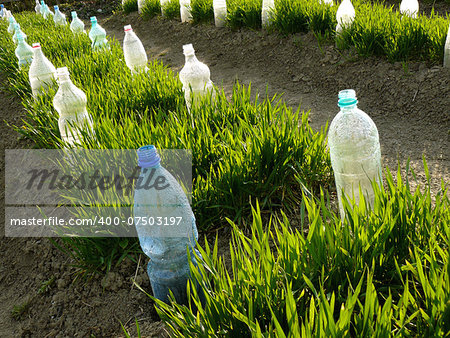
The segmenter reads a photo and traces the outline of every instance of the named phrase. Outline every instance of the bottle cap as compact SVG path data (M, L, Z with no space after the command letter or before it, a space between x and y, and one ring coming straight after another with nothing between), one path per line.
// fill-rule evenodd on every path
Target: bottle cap
M76 11L73 11L71 12L72 18L76 18L77 16L77 15Z
M56 74L58 78L58 82L66 81L70 79L70 74L67 67L60 67L62 68L57 68L56 73Z
M338 97L339 99L346 98L356 98L356 94L355 90L351 89L347 89L339 91Z
M2 4L0 4L0 8L2 8L3 10L4 6L3 4Z
M59 8L56 4L54 7L55 10L58 10Z
M342 108L342 107L346 107L354 105L356 105L358 102L356 98L351 98L347 97L349 98L343 98L339 99L338 104L338 106Z
M97 20L96 16L94 16L90 17L91 24L92 23L96 22L95 23L98 21Z
M124 27L124 31L128 31L132 30L132 29L131 25L127 25L125 26Z
M183 45L183 52L185 56L186 56L190 55L195 54L195 51L192 44L185 44L187 45Z
M154 145L148 145L146 146L141 147L137 150L138 158L138 165L142 168L156 167L156 166L160 164L160 158Z
M41 48L41 47L40 43L33 43L32 46L32 48Z

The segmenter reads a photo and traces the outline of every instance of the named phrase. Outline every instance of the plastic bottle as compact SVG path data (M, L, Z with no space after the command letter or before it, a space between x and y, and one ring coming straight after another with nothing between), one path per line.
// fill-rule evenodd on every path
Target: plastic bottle
M13 41L16 45L18 42L18 36L21 34L25 41L27 40L27 35L21 30L20 25L21 24L15 23L14 26L14 30L15 32L13 36Z
M263 28L267 28L270 24L271 19L275 8L274 0L263 0L262 5L262 10L261 14L262 22L262 26Z
M54 79L56 75L56 70L52 63L46 58L42 51L39 43L33 43L32 47L34 53L32 62L29 71L29 78L32 91L34 97L46 91L49 86L52 85Z
M342 199L342 189L349 200L353 197L358 205L360 200L359 191L360 188L365 199L372 208L374 204L374 193L371 182L375 180L379 185L382 181L381 177L381 156L378 132L376 126L370 117L365 113L357 108L357 101L354 89L349 89L340 92L338 104L341 109L332 122L328 134L328 142L332 166L334 171L340 211L341 219L344 219L345 215Z
M76 34L82 33L86 33L84 29L85 26L83 21L81 20L77 17L77 13L74 11L71 12L72 20L70 27L71 31Z
M329 5L332 5L330 6L334 5L334 4L333 0L321 0L321 3Z
M338 9L336 13L337 26L336 27L336 33L339 34L341 33L343 28L345 27L349 27L353 23L355 16L355 10L350 0L343 0Z
M125 36L123 42L123 46L124 56L126 64L133 74L142 71L146 71L148 70L147 66L148 60L144 47L141 41L134 32L130 24L124 27Z
M408 16L412 18L416 18L419 10L419 4L418 0L402 0L401 4L400 5L400 14Z
M4 6L4 4L0 4L0 18L4 18L2 17L6 16L6 10Z
M39 0L36 0L35 3L36 3L35 8L35 10L37 14L42 14L40 13L41 5L40 3Z
M5 12L3 13L5 13L3 17L3 21L4 20L8 22L10 17L12 17L12 15L11 11L10 11L5 8Z
M141 172L135 188L134 201L134 220L141 247L150 260L147 271L149 276L154 296L167 303L170 289L173 293L178 304L187 304L187 297L186 288L187 282L190 277L189 262L187 252L189 248L192 263L197 264L193 252L199 253L194 249L198 235L195 218L184 191L176 180L160 163L160 158L154 146L150 145L138 148L138 164L141 168ZM157 226L157 218L167 225L173 218L177 220L174 225Z
M43 17L45 10L45 4L44 0L41 0L40 13Z
M208 66L198 60L195 55L195 51L192 44L183 45L183 52L185 56L185 65L178 75L183 85L183 89L188 110L190 110L192 105L194 104L199 96L204 95L213 90L213 84L210 79L210 71Z
M53 17L54 15L54 13L49 9L48 5L44 4L44 11L43 15L44 19L48 19Z
M444 65L442 65L446 68L450 68L450 24L449 26L448 33L446 39L445 47L444 48Z
M92 42L92 47L94 51L98 51L104 49L109 49L108 40L107 42L106 35L106 31L99 25L95 16L94 16L90 18L92 24L91 29L89 33L89 36Z
M8 33L13 34L15 33L15 24L17 23L14 17L12 16L10 16L8 20L9 20Z
M213 4L215 23L216 27L224 27L226 23L227 11L227 7L226 0L213 0Z
M190 0L179 0L180 8L181 23L182 22L192 22L193 18L191 12L191 5Z
M140 14L142 13L142 9L148 0L139 0L137 1L138 7L138 13ZM122 6L124 5L125 1L126 0L122 0Z
M56 26L62 26L67 24L65 15L64 14L60 12L59 8L56 4L54 7L55 13L53 18Z
M33 57L33 51L32 47L28 45L24 38L22 34L19 34L17 38L18 40L18 45L15 51L15 53L16 57L17 55L19 68L21 68L26 65L32 63Z
M57 72L59 88L53 100L53 105L55 109L59 114L58 124L62 140L72 146L76 143L80 143L81 134L80 130L83 130L89 133L92 133L92 119L86 108L87 104L87 99L84 92L72 83L67 67L57 68Z

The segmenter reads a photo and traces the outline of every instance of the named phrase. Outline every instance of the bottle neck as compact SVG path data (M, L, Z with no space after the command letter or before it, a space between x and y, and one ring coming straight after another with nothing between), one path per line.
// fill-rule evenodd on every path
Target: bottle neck
M349 112L357 108L357 104L354 104L352 105L341 107L341 111L345 113L345 112Z
M188 62L192 62L197 61L197 59L195 55L195 53L190 54L186 55L185 56L185 60L186 64Z

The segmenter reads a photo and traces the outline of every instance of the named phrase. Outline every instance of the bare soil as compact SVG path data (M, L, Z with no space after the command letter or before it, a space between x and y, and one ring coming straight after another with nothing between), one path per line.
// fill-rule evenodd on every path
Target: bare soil
M404 170L408 157L421 185L426 183L422 160L425 155L432 176L430 183L432 192L438 191L442 180L449 184L450 142L450 69L444 69L439 65L422 62L390 63L381 58L360 58L350 51L338 51L330 41L319 42L312 34L298 34L285 37L261 31L218 29L209 24L196 26L158 18L143 20L134 12L127 16L119 14L103 19L101 24L109 34L121 42L123 38L123 25L130 24L145 46L150 59L158 59L177 72L185 65L181 47L188 43L193 43L198 58L210 67L212 80L230 96L235 81L249 85L262 96L283 93L283 98L288 105L310 112L310 123L317 131L329 123L338 111L337 94L340 89L352 88L356 90L359 100L359 108L369 114L377 125L380 137L383 165L395 170L399 162ZM147 259L142 255L139 265L128 259L105 276L99 275L87 281L73 281L76 270L70 266L73 261L53 247L50 240L37 238L25 239L3 237L0 242L0 337L22 336L55 337L78 336L123 336L120 323L134 333L134 318L138 319L143 336L160 337L166 333L149 298L133 286L132 281L135 275L137 283L150 290L146 269ZM6 91L5 73L0 76L0 119L19 125L24 112L19 100ZM18 140L18 134L2 123L2 149L32 147L29 142ZM14 306L28 303L28 307L17 320L10 316ZM222 250L227 251L229 233L222 229L219 235ZM47 289L39 293L42 283L52 281ZM4 205L4 185L1 196ZM4 163L0 172L4 176Z

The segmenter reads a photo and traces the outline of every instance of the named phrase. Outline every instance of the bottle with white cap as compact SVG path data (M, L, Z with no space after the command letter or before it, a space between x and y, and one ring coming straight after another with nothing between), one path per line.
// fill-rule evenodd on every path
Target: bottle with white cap
M92 24L91 29L89 33L89 36L92 42L92 47L94 51L99 51L105 49L109 49L108 40L107 42L106 35L106 31L98 24L97 20L98 19L94 16L90 18Z
M185 57L185 65L178 75L183 85L183 89L188 110L193 106L200 96L205 95L209 92L214 91L213 84L210 78L210 71L207 65L201 62L196 58L194 49L192 44L183 45L183 50Z
M32 63L33 57L33 50L31 46L29 46L22 35L23 34L19 34L17 38L18 40L18 45L15 51L15 54L18 59L18 64L20 69L21 68L26 65Z
M34 97L46 91L56 78L56 70L52 63L46 58L42 51L39 43L33 43L32 47L33 49L33 60L30 67L29 72L29 78L32 91Z
M215 26L218 27L224 27L226 23L227 13L227 7L226 0L213 0L213 6L215 22Z
M56 4L54 7L55 13L53 18L56 26L63 26L67 24L65 15L60 11L58 6Z
M78 18L76 11L72 11L71 13L72 19L70 26L71 31L76 34L82 33L86 33L84 29L85 25L83 21Z
M146 71L148 70L147 66L148 60L144 47L141 41L134 32L130 24L124 27L125 36L123 42L123 46L124 56L126 64L133 74L142 71Z
M80 142L82 130L90 134L92 133L92 127L93 123L90 115L87 111L87 99L85 93L80 89L74 85L70 78L70 75L67 67L57 68L57 72L59 88L53 100L53 105L55 109L59 114L58 126L60 131L61 139L67 144L72 146Z
M357 102L355 91L351 89L340 91L338 104L341 110L335 117L331 123L328 133L328 143L330 151L330 156L335 178L341 219L345 219L345 214L342 199L343 199L342 192L346 195L347 199L354 199L357 204L360 202L360 189L368 205L373 207L375 196L372 183L382 184L381 163L381 155L378 131L375 124L367 114L357 108Z

